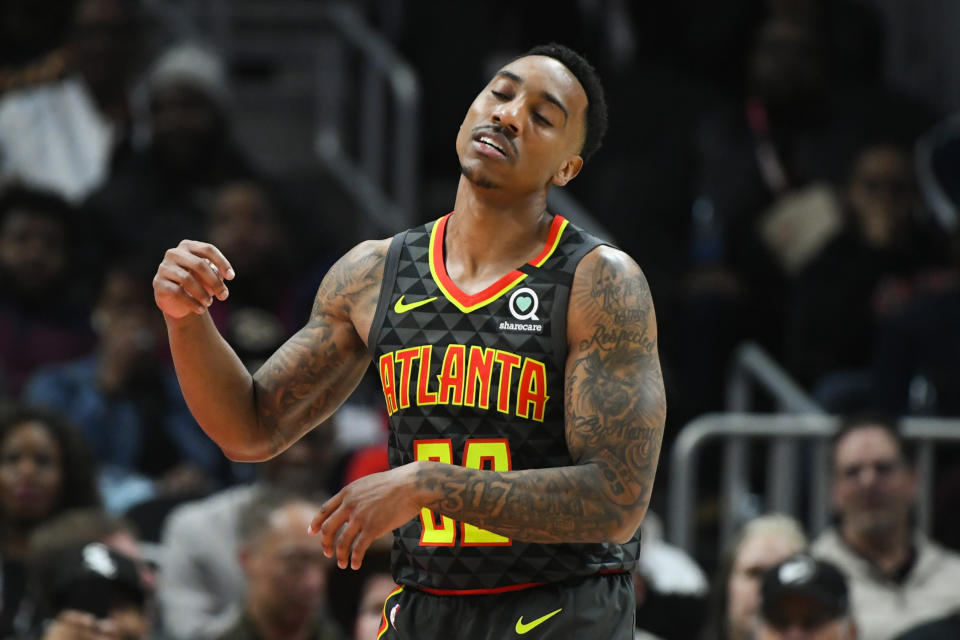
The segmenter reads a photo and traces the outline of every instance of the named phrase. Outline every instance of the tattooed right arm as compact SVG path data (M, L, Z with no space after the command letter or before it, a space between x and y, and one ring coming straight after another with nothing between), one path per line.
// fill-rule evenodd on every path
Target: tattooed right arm
M189 408L202 428L221 448L230 459L244 461L261 461L277 455L305 433L330 416L355 388L369 363L365 342L378 298L388 241L368 241L355 247L331 267L320 286L307 324L282 345L255 374L251 375L215 327L208 313L190 313L180 318L166 316L171 349L178 378Z

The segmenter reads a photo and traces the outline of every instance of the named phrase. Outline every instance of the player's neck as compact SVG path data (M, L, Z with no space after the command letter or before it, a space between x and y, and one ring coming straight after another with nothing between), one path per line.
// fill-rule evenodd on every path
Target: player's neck
M506 194L494 189L481 189L461 176L453 215L447 227L445 242L447 269L453 279L461 285L476 277L481 280L494 278L530 260L541 251L549 230L551 218L546 211L546 191L519 197L515 194Z

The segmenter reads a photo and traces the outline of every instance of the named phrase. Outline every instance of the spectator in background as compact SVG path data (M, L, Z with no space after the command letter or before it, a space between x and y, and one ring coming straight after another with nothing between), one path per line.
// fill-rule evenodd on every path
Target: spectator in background
M745 339L757 340L779 359L782 349L786 281L835 230L841 220L829 186L840 182L861 139L877 130L908 139L924 126L926 111L854 85L831 89L824 42L828 38L822 23L803 18L804 12L780 11L761 25L747 65L747 91L743 98L710 112L699 128L696 145L700 171L689 231L689 250L693 264L687 283L677 360L682 389L698 389L690 399L697 413L718 407L726 365L735 345ZM815 5L809 2L777 4Z
M185 403L166 353L166 336L161 316L155 312L150 294L151 270L136 258L116 262L107 271L92 317L98 343L92 356L39 371L29 382L24 397L31 403L56 409L71 417L82 432L101 467L100 482L107 508L117 513L156 495L198 495L229 479L227 463L218 448L199 430Z
M289 640L345 640L346 636L329 618L326 609L327 575L333 563L324 555L321 539L309 534L307 529L321 503L294 496L283 496L267 492L261 495L246 508L241 516L238 533L240 560L248 585L243 613L228 630L219 636L219 640L272 640L278 638Z
M637 602L635 640L691 640L703 626L709 589L706 575L692 558L681 549L667 543L663 538L663 524L657 514L648 511L641 526L641 537L643 541L637 568L633 573L635 592Z
M757 640L858 640L857 625L852 620L846 579L838 568L829 563L817 560L804 553L789 558L766 572L762 578L760 618Z
M74 266L69 242L71 207L58 196L15 185L0 193L0 370L12 396L18 396L29 375L39 367L77 357L88 352L92 344L85 311L79 300L76 284L80 278L71 270Z
M960 556L947 551L929 540L913 526L911 512L916 498L917 481L904 448L904 443L893 422L881 416L854 416L843 423L833 441L833 505L839 517L839 526L830 528L818 537L812 547L814 555L838 565L848 577L854 614L861 639L866 640L890 640L907 629L944 615L960 607L960 592L955 588L960 580Z
M49 622L36 637L47 640L147 640L150 636L149 592L142 582L136 563L128 557L99 542L82 545L72 545L56 550L51 559L50 580L40 591L42 610L50 613Z
M109 240L143 255L156 255L185 237L199 237L204 227L203 213L209 206L215 190L228 181L253 177L254 171L234 143L229 122L229 93L226 74L222 61L210 51L193 44L177 44L161 54L147 73L146 84L149 95L149 143L145 151L132 153L118 161L108 182L87 200L85 207L108 234Z
M331 492L326 475L334 472L333 448L334 424L331 420L313 430L278 456L257 466L258 480L254 483L230 488L198 501L184 504L173 511L167 519L162 537L165 559L157 587L164 633L174 640L193 640L213 637L221 633L237 617L237 607L243 600L246 590L246 580L238 560L237 524L241 513L263 492L280 489L317 501Z
M701 640L751 640L756 627L760 598L760 581L765 571L792 555L801 551L806 547L806 538L799 524L787 515L771 514L758 517L745 524L725 555L714 581L707 625Z
M360 602L355 620L353 638L355 640L370 640L375 639L384 621L384 608L387 597L398 588L389 571L382 571L369 574L363 583L360 596Z
M930 278L929 286L917 292L913 299L895 314L885 319L880 328L874 355L873 370L875 387L873 400L876 405L893 414L960 416L960 332L956 331L960 323L960 233L954 232L952 241L952 267L940 273L937 279Z
M251 181L227 182L215 192L207 218L205 238L228 255L237 256L236 264L231 263L237 272L244 274L243 282L232 288L228 299L211 310L213 320L250 370L255 370L291 335L301 326L318 283L309 288L302 286L295 259L290 252L290 233L277 201L263 184Z
M68 56L64 46L67 33L70 26L75 3L71 0L4 0L0 5L0 94L15 89L61 79L67 70Z
M61 81L29 87L6 94L0 102L0 175L15 175L27 182L53 190L75 203L80 201L106 179L115 153L128 139L131 120L128 94L139 60L140 20L134 0L79 0L76 4L68 47L73 72Z
M919 205L910 154L896 143L879 142L863 147L854 161L842 196L843 224L801 269L792 283L786 323L786 366L804 384L825 383L817 394L828 410L859 409L870 404L871 381L869 371L877 325L880 319L895 312L911 292L913 278L923 270L942 266L946 260L946 240L918 215Z
M2 582L2 607L0 611L0 638L12 632L26 586L25 567L31 533L40 525L68 509L99 505L92 466L85 446L75 429L60 417L26 407L14 407L0 417L0 555ZM25 618L17 622L28 623Z
M153 616L152 589L155 581L152 567L145 561L140 543L130 523L99 509L85 508L71 510L60 515L35 530L30 539L30 550L28 564L28 584L33 605L34 630L40 636L49 623L69 628L76 625L65 618L74 618L75 611L65 613L62 609L78 606L85 607L86 614L97 620L91 613L92 608L103 618L112 618L113 625L133 632L129 637L141 637L143 629ZM93 543L101 544L110 550L111 554L104 554L97 550L81 553L85 561L90 553L110 559L116 554L124 558L116 568L124 576L106 576L106 580L117 577L124 579L121 584L133 588L135 598L121 597L123 603L134 607L113 607L117 609L134 609L126 612L116 611L108 616L112 603L97 601L115 590L103 584L104 576L90 573L89 567L79 572L71 570L65 575L63 564L76 566L78 551ZM78 581L92 588L93 593L72 605L62 600L73 589L68 583ZM128 572L131 563L137 574L136 579Z

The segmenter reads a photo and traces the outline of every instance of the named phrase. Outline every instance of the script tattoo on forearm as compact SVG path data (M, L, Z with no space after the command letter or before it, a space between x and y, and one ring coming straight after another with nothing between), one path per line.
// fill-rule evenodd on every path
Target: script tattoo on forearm
M429 507L449 516L516 539L535 542L586 542L605 541L641 516L648 506L659 455L666 410L662 378L656 346L656 330L649 288L638 267L620 256L605 256L594 260L585 283L573 286L570 308L584 310L578 318L590 328L567 363L565 397L567 444L576 465L567 467L500 473L454 468L449 465L431 465L420 472L422 486L443 496Z
M385 250L362 245L347 254L330 269L319 287L308 323L275 352L254 376L254 388L261 428L269 434L271 452L278 451L330 414L349 394L369 360L365 347L350 322L351 310L361 305L375 307L383 274Z

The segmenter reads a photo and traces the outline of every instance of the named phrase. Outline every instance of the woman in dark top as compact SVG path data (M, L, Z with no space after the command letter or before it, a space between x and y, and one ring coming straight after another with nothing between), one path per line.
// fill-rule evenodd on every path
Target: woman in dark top
M24 566L28 550L29 536L35 527L67 509L99 505L100 499L95 485L92 465L82 442L73 427L59 416L25 407L15 407L0 414L0 560L2 564L2 608L0 612L0 638L7 637L14 629L14 624L25 590Z

